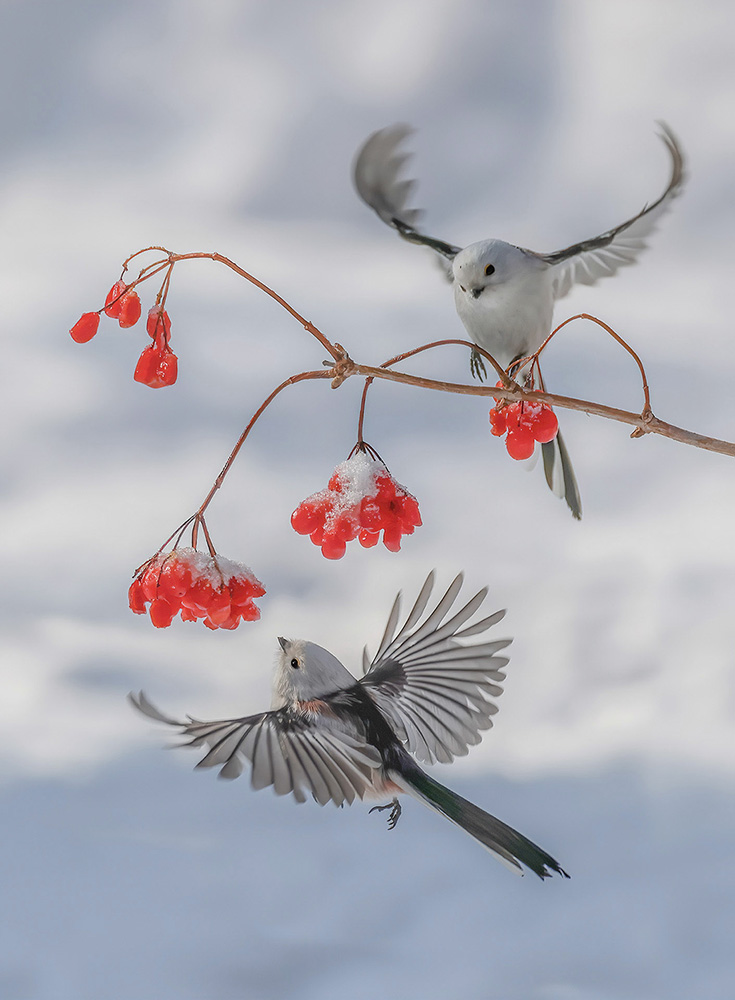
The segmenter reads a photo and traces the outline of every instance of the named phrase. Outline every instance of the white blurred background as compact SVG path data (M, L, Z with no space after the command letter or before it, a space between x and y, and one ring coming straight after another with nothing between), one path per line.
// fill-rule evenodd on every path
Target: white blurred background
M176 387L152 392L131 378L146 333L104 320L98 338L80 347L66 333L82 312L98 308L127 254L150 244L224 253L271 285L359 360L371 364L430 339L464 336L448 289L427 252L401 242L358 202L349 182L352 154L371 130L401 120L415 125L417 196L430 233L462 245L491 235L548 252L618 224L660 193L670 169L654 121L668 121L688 154L689 184L638 266L561 302L556 318L591 310L632 342L646 361L657 415L693 430L734 439L732 263L735 147L735 10L727 3L408 0L64 2L7 0L0 8L0 169L3 456L2 602L0 996L9 1000L160 1000L401 997L518 1000L732 1000L735 979L731 934L735 909L734 471L732 460L659 439L630 440L625 427L580 414L561 414L584 500L581 525L489 435L486 401L379 384L371 389L365 435L420 503L425 523L397 555L356 546L337 564L289 528L290 511L325 481L354 444L360 384L307 383L284 392L258 425L207 518L219 550L250 565L268 588L261 621L226 634L179 622L161 632L126 609L130 574L201 501L250 414L276 383L296 371L320 367L325 352L281 310L244 281L206 261L177 266L168 303L181 373ZM413 595L433 565L445 583L460 569L509 613L501 629L515 638L501 715L482 745L439 777L547 848L573 876L570 882L517 879L449 825L410 802L395 832L363 806L322 810L190 772L195 756L160 752L167 736L131 713L124 695L141 687L167 711L215 718L267 708L276 635L305 636L326 645L356 672L363 643L375 648L396 589ZM570 326L546 356L546 382L557 391L638 409L637 370L594 326ZM456 381L468 377L466 354L450 347L412 369ZM143 286L144 311L156 289Z

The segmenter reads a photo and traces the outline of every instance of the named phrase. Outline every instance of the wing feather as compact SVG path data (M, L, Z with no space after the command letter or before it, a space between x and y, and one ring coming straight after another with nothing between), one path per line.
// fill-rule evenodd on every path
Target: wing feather
M484 633L503 618L504 612L497 612L474 623L466 624L482 605L487 595L484 588L452 615L464 579L460 573L423 620L434 582L433 572L422 588L417 601L403 626L394 637L398 618L395 604L377 654L360 682L389 721L404 744L419 760L448 762L481 740L481 732L490 728L497 707L493 700L501 695L507 657L496 655L512 641L505 639L463 645L456 640Z
M551 273L554 296L557 300L566 295L574 284L594 284L598 279L615 274L619 268L635 263L640 253L647 245L647 240L662 216L682 190L686 177L683 153L675 135L665 123L659 123L661 130L660 137L666 147L671 159L671 175L667 187L658 199L621 224L595 237L550 254L537 255L554 269Z
M174 727L189 740L184 745L209 748L196 767L220 767L220 777L232 779L241 775L246 759L252 763L251 783L254 790L272 785L277 795L293 794L297 801L305 802L307 791L322 806L331 800L339 805L363 797L373 786L376 770L381 764L380 754L373 748L363 745L348 733L319 723L319 719L290 707L241 718L209 722L190 718L181 722L161 712L141 693L128 695L131 703L146 716Z
M421 216L420 210L408 208L408 201L416 182L399 177L410 155L400 151L400 146L413 130L406 124L396 124L377 131L368 138L357 153L353 166L353 180L358 195L385 223L396 230L400 236L410 242L430 247L444 259L451 260L462 249L435 238L425 235L415 228Z

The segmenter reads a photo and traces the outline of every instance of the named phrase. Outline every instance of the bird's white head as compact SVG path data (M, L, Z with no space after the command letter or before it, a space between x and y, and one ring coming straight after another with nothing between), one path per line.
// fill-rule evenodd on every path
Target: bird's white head
M452 266L454 280L463 292L475 299L479 298L485 291L526 274L529 267L534 267L533 255L515 246L500 240L486 240L469 245L458 253L454 258Z
M279 637L278 641L281 648L278 654L273 686L273 708L279 708L295 702L318 699L333 692L354 686L356 680L337 658L327 650L312 642L300 639L290 640Z

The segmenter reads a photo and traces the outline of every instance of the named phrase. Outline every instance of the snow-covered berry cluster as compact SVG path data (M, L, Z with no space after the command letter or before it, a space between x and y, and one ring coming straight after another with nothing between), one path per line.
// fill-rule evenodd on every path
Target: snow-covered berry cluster
M167 553L159 553L139 572L129 589L129 607L135 614L149 613L151 621L157 628L168 627L177 614L185 621L203 620L208 628L236 629L240 621L257 621L260 617L260 611L252 601L265 594L265 589L248 567L218 555L212 556L191 548L180 548Z
M152 388L157 388L172 385L177 379L177 358L170 348L170 320L164 308L157 304L148 313L146 328L154 343L144 349L137 363L134 375L135 380ZM78 343L87 343L98 333L101 312L113 319L117 319L121 328L133 327L141 318L141 303L138 294L121 279L114 284L107 295L103 310L85 313L70 330L71 338Z
M552 409L544 403L523 401L501 406L490 411L491 434L499 437L506 434L506 447L510 456L517 460L528 459L533 453L536 442L545 443L553 440L558 431L558 420Z
M358 450L355 454L339 465L330 479L327 489L317 492L301 502L291 517L292 526L298 534L310 535L313 543L321 547L323 556L330 559L339 559L345 554L347 542L357 538L363 547L371 547L378 543L382 530L384 546L395 553L400 550L402 536L412 534L415 528L422 524L417 500L394 479L380 459L363 450Z

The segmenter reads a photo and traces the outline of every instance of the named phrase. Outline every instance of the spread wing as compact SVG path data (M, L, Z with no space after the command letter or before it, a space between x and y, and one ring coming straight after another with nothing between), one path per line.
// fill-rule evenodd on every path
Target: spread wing
M272 785L277 795L292 793L298 802L304 802L308 792L321 806L332 800L337 806L361 797L372 787L374 769L380 766L380 755L376 750L354 739L347 733L316 725L309 716L286 708L235 719L206 722L187 717L187 721L178 721L163 714L141 693L128 695L133 706L150 718L178 728L180 735L190 737L186 746L210 748L196 767L221 767L219 777L233 779L240 775L246 759L252 763L251 785L255 790Z
M553 266L552 277L554 295L557 299L566 295L575 283L591 285L601 278L615 274L619 268L633 264L647 244L647 239L664 213L668 210L673 199L681 192L685 179L684 160L682 151L675 136L664 123L660 123L661 131L660 136L671 157L671 175L669 183L662 195L653 203L643 208L638 214L605 233L550 254L539 254L542 260Z
M444 258L451 261L461 248L423 234L416 227L422 212L406 207L416 182L401 177L402 168L409 158L409 154L402 152L399 147L412 131L409 125L397 124L379 130L369 137L358 152L353 165L353 181L359 196L388 225L395 229L402 237L410 242L430 247Z
M427 579L414 606L397 634L396 630L400 617L400 593L396 599L379 650L370 664L364 655L366 671L361 681L406 747L421 760L447 762L468 752L469 746L480 742L482 731L489 729L498 706L489 699L501 696L507 657L495 655L510 644L510 639L464 645L457 641L483 632L502 619L505 613L501 611L463 628L481 605L487 593L485 588L448 618L462 585L463 577L460 573L433 610L421 621L435 581L433 571Z

